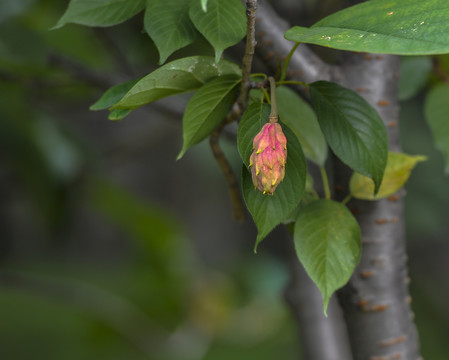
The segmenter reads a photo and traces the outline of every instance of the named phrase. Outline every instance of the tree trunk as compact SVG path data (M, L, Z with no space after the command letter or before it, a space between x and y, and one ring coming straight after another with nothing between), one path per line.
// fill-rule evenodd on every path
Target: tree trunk
M364 201L351 201L348 206L355 213L361 227L363 248L361 262L348 284L338 294L344 313L354 360L390 360L399 359L416 360L420 359L417 333L410 307L406 261L403 204L403 191L386 199L374 202ZM400 150L398 120L399 108L397 94L399 75L399 57L383 55L343 53L342 66L329 66L324 63L302 43L292 57L288 73L288 78L309 82L319 80L331 80L356 91L375 107L383 119L388 130L391 151ZM310 324L319 319L315 314L323 309L298 264L290 260L290 282L287 289L287 301L301 330L303 346L306 350L307 360L348 360L344 347L330 352L322 348L328 346L330 350L335 343L341 341L342 326L335 324ZM289 52L293 44L282 37L289 25L277 15L266 2L260 2L256 32L258 43L257 54L274 72L280 62ZM349 177L349 170L337 161L334 170L334 183L343 190L341 196L346 196ZM339 322L338 317L331 317L333 322ZM310 331L311 336L304 335ZM306 320L313 318L312 322Z
M339 293L339 299L343 307L355 360L384 360L403 359L416 360L420 358L418 347L418 337L410 305L411 299L408 292L408 279L406 262L403 199L404 191L400 191L389 198L372 202L368 201L353 201L348 204L350 209L354 212L362 230L362 257L359 265L348 284ZM388 130L390 151L400 151L399 134L399 107L397 94L400 66L398 57L372 54L351 54L345 57L343 72L345 76L342 85L357 91L379 112ZM348 178L340 168L335 173L340 187L348 183Z

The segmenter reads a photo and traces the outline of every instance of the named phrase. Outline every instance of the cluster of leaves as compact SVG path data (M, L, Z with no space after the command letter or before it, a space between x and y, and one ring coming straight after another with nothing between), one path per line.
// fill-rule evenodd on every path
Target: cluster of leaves
M242 191L247 206L258 228L256 246L280 223L293 223L294 238L298 256L310 276L320 289L323 296L325 311L332 293L346 283L353 272L360 258L360 229L356 220L343 203L332 201L325 181L326 198L319 199L307 174L306 158L319 167L326 180L324 167L330 147L335 155L354 171L350 184L350 196L361 199L374 200L391 195L403 186L415 164L424 158L388 152L387 132L380 116L363 98L353 91L331 82L319 81L306 85L309 89L311 106L289 87L281 86L277 87L278 109L288 142L288 158L285 178L273 196L266 196L254 189L248 169L253 138L268 119L270 111L268 96L255 94L240 121L237 142L243 164L242 175ZM120 84L110 89L92 106L91 110L110 109L110 119L121 119L134 109L168 96L195 91L186 108L183 119L183 145L178 160L192 146L207 138L229 113L236 99L242 74L237 64L221 59L224 50L240 41L245 36L245 9L240 0L190 0L147 0L105 0L93 2L89 0L72 0L67 10L55 27L59 27L69 22L92 26L107 26L117 24L144 10L144 27L159 49L161 64L176 50L191 43L201 34L208 40L215 50L215 57L196 56L175 60L160 67L143 78ZM361 51L407 55L449 53L449 32L442 34L442 29L447 29L449 5L441 0L418 1L392 0L373 0L336 13L318 22L310 28L294 27L286 32L286 38L298 42L316 44L344 50ZM449 112L446 98L449 93L447 85L435 90L429 97L427 111L431 123L438 132L437 143L448 154L449 127L442 117Z

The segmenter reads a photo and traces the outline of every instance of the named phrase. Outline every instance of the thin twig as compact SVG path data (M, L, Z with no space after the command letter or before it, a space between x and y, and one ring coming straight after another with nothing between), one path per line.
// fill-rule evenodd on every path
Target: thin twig
M238 182L234 173L219 144L219 137L224 127L228 124L238 119L247 107L249 98L249 91L252 87L251 76L251 68L256 45L255 34L255 24L256 18L257 0L246 0L247 27L246 44L245 53L242 60L242 79L240 92L235 105L224 121L210 134L210 145L214 156L227 182L230 193L234 219L240 222L244 221L246 217L245 212L245 208L241 196Z
M248 97L250 86L250 80L252 63L256 45L255 32L256 13L257 7L257 0L246 0L247 27L246 44L245 53L242 60L242 81L239 96L237 100L241 113L246 109L248 102Z
M221 132L225 125L226 121L217 128L211 133L210 138L210 146L216 161L220 168L224 176L228 186L230 194L232 207L233 211L233 218L239 222L243 222L246 218L243 201L241 197L239 185L235 175L230 164L226 158L219 144L219 137Z

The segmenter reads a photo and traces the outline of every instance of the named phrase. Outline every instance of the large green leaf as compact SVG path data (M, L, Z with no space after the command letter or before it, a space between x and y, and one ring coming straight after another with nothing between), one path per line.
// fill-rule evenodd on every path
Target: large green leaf
M177 50L191 43L197 38L198 34L193 25L189 17L189 2L185 0L152 0L147 2L147 6L145 11L144 22L145 29L156 45L160 55L160 59L159 63L164 63L168 56Z
M411 98L417 94L425 85L432 70L433 65L431 57L425 56L413 56L409 57L403 57L401 60L401 76L399 84L399 100L406 100Z
M296 42L309 43L344 50L405 55L419 55L449 53L449 2L445 0L372 0L345 9L329 16L319 21L309 28L295 26L286 32L285 37Z
M223 60L215 64L213 57L199 56L194 56L173 61L159 68L143 78L129 90L127 94L114 106L117 108L129 108L133 109L165 97L195 90L199 88L207 82L218 76L230 74L241 75L241 71L237 65L231 62Z
M295 134L299 140L306 157L315 163L319 166L324 166L327 156L328 150L326 141L321 130L315 113L307 103L294 91L287 87L281 86L276 89L278 110L280 118Z
M332 150L343 162L356 171L373 179L375 184L375 193L379 188L387 161L388 149L388 141L385 127L377 112L361 97L355 92L331 82L319 81L310 85L311 100L319 121L322 130Z
M417 163L426 160L426 156L413 156L402 153L389 152L388 159L383 179L380 187L378 193L374 196L374 184L372 179L358 173L353 174L350 180L350 194L356 198L367 200L375 200L389 196L399 190L405 183L408 179L413 169Z
M145 4L145 0L71 0L66 11L53 28L56 29L61 27L68 23L75 23L88 26L100 26L100 27L116 25L132 17L144 9Z
M323 307L325 315L330 298L335 291L347 283L359 261L361 249L360 230L358 223L349 210L342 204L330 200L322 199L310 203L300 210L294 229L294 240L297 254L300 261L308 274L318 287L323 297Z
M199 0L191 0L189 14L193 23L200 33L208 40L215 50L215 59L217 63L224 50L229 47L236 44L242 40L246 33L246 24L245 7L240 0L209 0L207 3L207 12L204 12L204 8Z
M429 125L432 131L437 148L443 153L446 162L445 171L449 175L449 84L442 84L434 88L428 93L425 104L425 114Z
M255 247L279 224L288 218L291 213L296 209L302 197L306 183L307 171L305 159L301 147L297 138L293 132L283 124L282 125L285 134L287 138L287 158L285 178L276 189L273 195L265 195L254 188L250 172L248 170L249 162L249 158L252 152L253 139L260 130L263 125L268 121L270 110L269 105L258 103L253 103L246 110L239 124L238 137L238 148L244 164L242 171L242 188L245 202L253 218L258 230Z
M177 158L180 159L190 147L198 143L208 136L224 119L230 110L235 100L241 78L236 75L225 75L217 78L206 84L195 93L190 100L186 108L183 118L183 146Z

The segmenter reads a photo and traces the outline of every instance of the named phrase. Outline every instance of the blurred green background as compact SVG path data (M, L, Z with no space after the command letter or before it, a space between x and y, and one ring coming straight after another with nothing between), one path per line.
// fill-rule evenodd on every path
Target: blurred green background
M187 98L182 96L137 110L121 122L107 121L107 111L91 112L89 108L110 85L145 75L157 66L158 55L150 39L142 31L141 16L113 28L93 29L71 24L55 31L49 31L64 11L68 3L54 0L0 0L0 360L176 359L235 360L302 359L294 322L282 300L282 292L288 277L285 265L276 255L277 232L261 245L258 256L252 253L255 230L252 223L238 224L233 221L226 186L206 144L195 146L180 162L174 162L181 147L180 115ZM428 155L429 160L417 167L407 185L407 224L413 307L420 333L424 359L444 359L449 357L449 284L448 241L449 179L443 175L443 158L434 148L423 114L425 91L433 82L425 63L421 68L404 64L408 76L423 77L417 92L403 96L401 119L403 148L407 153ZM213 51L201 40L173 57L200 51L211 56ZM235 167L240 168L234 143L223 138L223 146ZM447 58L441 57L442 63L449 68Z

